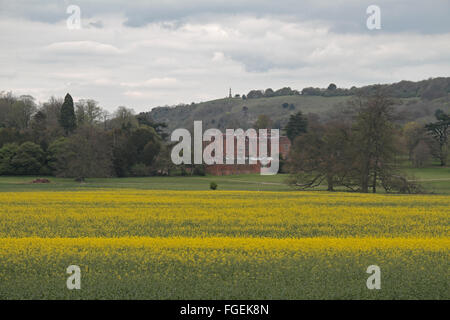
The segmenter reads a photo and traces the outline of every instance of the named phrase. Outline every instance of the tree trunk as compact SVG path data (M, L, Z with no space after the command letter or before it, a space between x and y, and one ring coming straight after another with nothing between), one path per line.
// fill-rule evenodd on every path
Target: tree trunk
M369 171L367 167L365 167L361 177L361 192L364 193L368 193L369 185Z
M446 166L446 161L447 155L442 151L441 150L440 159L440 166Z
M376 170L374 171L373 180L372 189L373 193L376 193L376 188L377 176L377 172Z
M368 193L368 184L367 177L365 176L363 176L361 187L361 192L364 193Z
M446 166L447 154L444 144L441 143L439 147L439 152L440 166Z
M328 186L327 191L334 191L333 184L333 178L329 176L327 176L327 184Z

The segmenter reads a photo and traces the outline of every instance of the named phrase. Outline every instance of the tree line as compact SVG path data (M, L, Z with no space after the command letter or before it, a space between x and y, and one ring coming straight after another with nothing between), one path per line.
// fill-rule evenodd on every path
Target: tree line
M175 172L188 173L183 166L175 167L170 160L170 144L166 142L165 124L153 121L150 112L135 114L132 109L121 107L111 114L100 107L96 101L88 99L75 102L68 93L63 100L53 97L38 106L30 95L17 97L9 93L1 93L0 98L0 175L51 175L77 178L94 177L167 175ZM345 116L326 121L321 121L311 116L305 116L301 111L291 115L283 131L291 141L292 145L288 159L281 159L283 171L291 173L289 181L293 186L304 189L326 184L329 191L342 187L354 191L375 192L381 187L387 191L408 192L418 192L420 188L403 175L400 168L407 161L416 167L423 167L436 160L443 166L447 165L449 115L440 109L435 111L435 122L425 123L409 122L403 125L394 120L393 100L381 90L369 95L360 95L353 98L345 112ZM260 115L254 124L254 128L271 128L275 125L268 116ZM189 174L204 174L204 169L195 167Z
M333 191L337 186L365 193L371 191L375 193L380 186L387 192L411 193L420 192L421 188L406 177L400 169L404 161L404 155L407 154L408 159L414 166L419 167L429 164L433 158L437 159L442 167L447 164L448 152L448 128L450 124L450 116L441 110L435 110L436 122L425 124L411 122L402 127L394 122L393 115L393 100L385 95L381 90L370 96L358 96L351 101L348 111L350 115L344 120L333 120L323 123L312 121L299 112L291 116L285 131L292 143L287 166L290 173L289 183L301 189L312 188L326 183L328 191Z
M111 114L104 110L93 100L81 100L75 103L69 93L63 99L52 98L38 106L30 95L17 97L9 93L1 93L0 98L0 175L51 175L84 179L85 177L136 176L159 174L170 171L170 161L166 161L169 153L164 142L164 124L153 122L148 113L135 114L132 109L121 107Z
M252 99L294 95L315 96L329 97L338 96L344 96L363 95L367 96L376 94L380 90L384 91L387 95L393 98L412 98L416 97L429 100L447 96L450 91L450 78L439 77L416 82L410 81L402 81L392 84L382 84L370 85L358 88L354 86L350 88L338 88L336 84L330 83L327 88L309 87L304 88L300 91L287 87L276 90L269 88L265 90L252 90L246 95L241 96L244 99Z

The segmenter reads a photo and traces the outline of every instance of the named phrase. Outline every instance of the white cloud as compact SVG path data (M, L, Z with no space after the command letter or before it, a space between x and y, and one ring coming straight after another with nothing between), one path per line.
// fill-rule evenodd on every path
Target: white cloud
M141 91L126 91L125 90L124 95L127 96L134 98L142 98L149 94Z
M62 42L53 43L44 47L44 51L47 53L64 54L76 55L78 54L101 55L112 55L121 53L119 49L112 45L97 42L93 41L68 41Z
M176 78L165 77L163 78L154 78L150 79L140 82L126 82L120 83L121 86L135 88L133 87L148 88L174 88L178 86L179 84Z
M225 61L225 54L224 56L223 52L214 52L212 59L213 62L221 62Z

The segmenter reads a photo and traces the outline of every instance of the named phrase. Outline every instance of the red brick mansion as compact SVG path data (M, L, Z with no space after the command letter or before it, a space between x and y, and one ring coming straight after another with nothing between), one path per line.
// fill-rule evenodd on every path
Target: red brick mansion
M245 164L225 164L221 164L207 165L205 169L206 173L209 174L218 176L231 175L259 173L261 172L261 164L258 159L256 164L248 164L248 160ZM285 159L287 158L291 145L290 140L285 136L280 136L279 141L279 150L280 158ZM249 144L248 139L246 139L245 148L245 154L248 159L249 151ZM236 159L237 153L237 145L238 144L234 143L234 154ZM225 156L226 152L226 139L223 139L224 143L223 151ZM269 145L267 149L270 150L270 139L267 140ZM203 145L208 144L208 141Z

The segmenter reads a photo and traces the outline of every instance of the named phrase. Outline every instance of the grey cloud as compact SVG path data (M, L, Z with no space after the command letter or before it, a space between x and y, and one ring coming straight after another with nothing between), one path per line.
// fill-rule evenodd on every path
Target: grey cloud
M169 21L176 21L180 22L191 19L209 19L214 20L215 15L243 15L248 14L258 16L281 15L298 22L313 21L325 21L334 32L368 32L365 24L367 16L365 11L369 5L375 4L381 7L383 32L416 32L429 34L438 33L445 33L450 31L450 23L448 17L450 10L450 2L446 0L436 0L432 2L415 0L414 1L402 0L395 1L389 0L336 0L332 1L322 0L308 0L304 1L290 0L233 0L223 1L209 0L147 1L141 0L133 1L107 0L96 1L80 0L75 3L81 7L83 17L90 18L97 15L106 14L122 14L125 18L125 25L131 27L142 27L150 23ZM48 0L50 1L24 0L11 1L0 0L0 8L4 15L22 16L30 20L54 23L61 21L67 18L65 10L71 1Z

